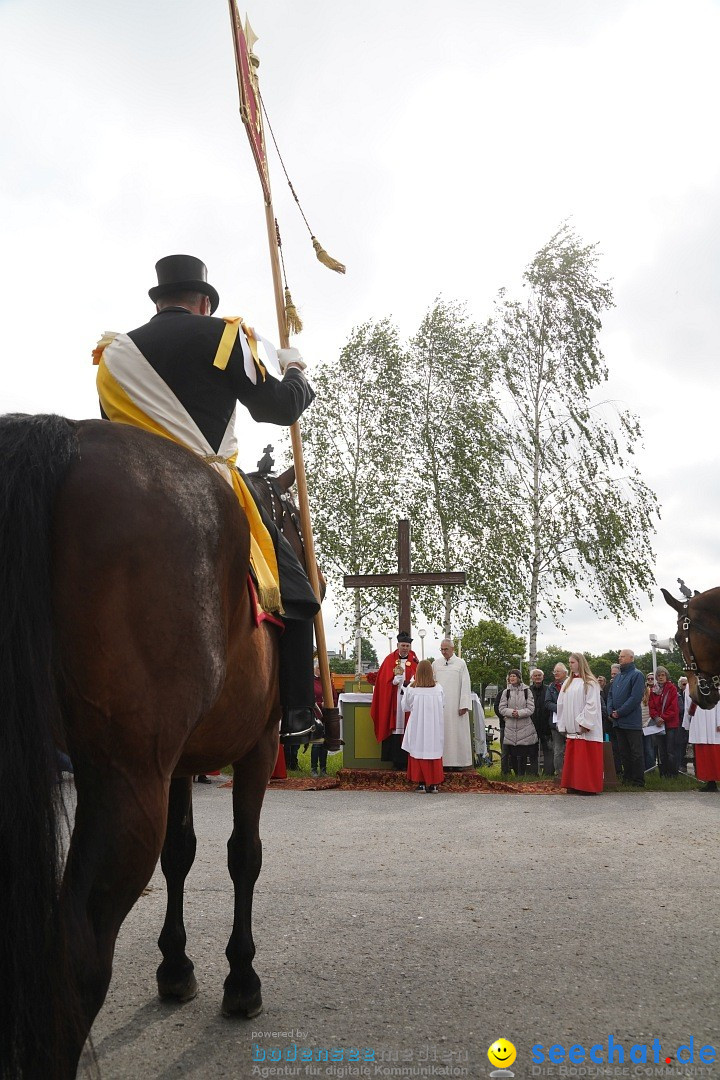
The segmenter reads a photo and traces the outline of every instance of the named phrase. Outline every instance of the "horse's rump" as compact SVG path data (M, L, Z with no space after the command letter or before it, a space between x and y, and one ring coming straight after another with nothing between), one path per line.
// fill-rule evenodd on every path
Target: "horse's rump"
M145 732L137 732L134 718L172 714L175 720L165 731L153 730L151 768L173 771L179 759L179 744L190 739L205 761L220 756L224 765L249 749L258 732L239 722L249 703L255 717L268 711L268 679L273 686L274 654L267 629L252 631L248 593L249 533L247 521L229 484L183 447L130 427L92 420L77 425L79 456L69 470L56 505L54 540L54 605L65 712L94 719L92 725L82 724L84 740L90 726L93 757L99 745L117 747L118 738L141 753ZM235 732L228 723L228 708L233 697L238 721ZM86 753L70 731L70 752ZM222 717L219 732L214 716Z

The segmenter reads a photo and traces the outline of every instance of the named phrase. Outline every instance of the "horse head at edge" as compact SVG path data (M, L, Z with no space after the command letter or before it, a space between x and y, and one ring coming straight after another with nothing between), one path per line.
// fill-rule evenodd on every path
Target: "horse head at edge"
M661 592L667 604L675 610L678 616L676 640L684 662L684 670L688 680L688 688L692 701L699 707L706 709L714 708L720 700L720 588L716 588L678 600L663 588Z

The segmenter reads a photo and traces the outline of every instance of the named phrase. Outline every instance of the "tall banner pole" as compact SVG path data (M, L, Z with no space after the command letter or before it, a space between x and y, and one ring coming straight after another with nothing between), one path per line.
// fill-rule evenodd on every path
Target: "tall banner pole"
M271 266L280 344L281 349L289 347L289 339L275 217L272 200L263 128L261 106L257 76L258 58L251 52L256 38L247 22L243 31L235 0L229 0L242 118L247 131L263 190ZM319 603L321 596L311 521L300 426L297 422L290 427L292 449L307 571L311 585ZM334 709L334 700L322 612L321 608L313 620L325 709Z

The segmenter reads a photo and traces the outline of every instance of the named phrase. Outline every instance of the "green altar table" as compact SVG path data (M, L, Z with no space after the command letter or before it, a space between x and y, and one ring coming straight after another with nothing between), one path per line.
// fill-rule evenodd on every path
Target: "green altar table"
M393 768L392 761L381 761L381 745L376 741L373 723L370 714L370 706L372 699L371 685L365 683L347 683L345 692L340 695L339 703L341 708L344 745L343 750L343 768L388 770ZM368 692L364 692L366 686Z

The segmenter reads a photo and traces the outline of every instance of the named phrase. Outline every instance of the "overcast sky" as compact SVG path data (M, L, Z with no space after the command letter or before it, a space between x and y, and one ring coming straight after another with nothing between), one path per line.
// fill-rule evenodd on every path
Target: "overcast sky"
M310 363L333 358L356 323L390 314L409 336L437 294L466 301L474 317L485 318L498 287L516 284L521 271L562 220L569 217L584 241L600 243L602 276L613 280L617 307L605 319L602 342L612 375L608 396L640 414L646 439L637 456L646 481L657 491L663 514L656 540L658 582L672 589L678 575L700 590L719 585L717 569L716 364L720 302L720 150L717 129L720 4L709 0L413 0L267 0L248 12L258 40L262 90L286 163L314 231L329 252L348 264L347 277L332 274L318 264L274 157L270 167L291 287L307 328L297 342ZM220 314L241 314L272 338L277 336L261 193L240 118L226 0L63 0L0 0L0 257L2 411L57 412L79 419L97 414L90 350L102 331L136 327L153 313L147 294L159 256L185 251L202 257L221 296ZM620 627L575 604L564 634L546 622L540 640L593 651L625 644L644 652L651 631L665 638L674 632L674 616L658 595L638 623ZM240 418L241 465L252 469L270 432ZM334 628L331 608L325 617L330 648L347 635Z

